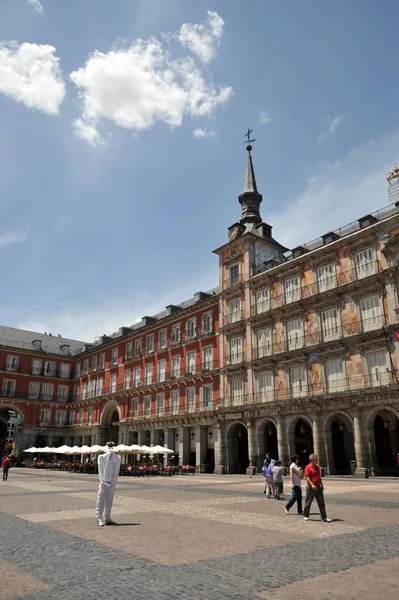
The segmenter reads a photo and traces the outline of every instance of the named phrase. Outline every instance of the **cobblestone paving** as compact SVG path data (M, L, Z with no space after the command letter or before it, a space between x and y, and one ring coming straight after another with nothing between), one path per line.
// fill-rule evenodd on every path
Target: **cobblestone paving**
M142 600L253 600L260 599L293 600L314 597L336 600L399 598L397 571L399 566L399 509L399 482L326 480L326 504L333 523L322 523L315 506L307 523L292 510L288 516L283 512L284 503L264 499L262 478L207 476L139 479L121 478L118 484L113 513L119 526L98 528L93 517L97 486L96 477L11 469L9 481L0 485L0 568L2 575L0 600L75 600L135 598Z

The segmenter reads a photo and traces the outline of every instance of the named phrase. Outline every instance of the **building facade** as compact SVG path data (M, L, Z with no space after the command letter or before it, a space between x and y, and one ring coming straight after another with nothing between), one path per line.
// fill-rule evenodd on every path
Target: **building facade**
M214 251L219 257L219 287L206 293L200 292L187 302L166 308L161 314L143 317L141 322L90 344L54 337L45 336L1 327L0 338L3 370L0 374L0 411L16 410L21 418L16 444L18 452L31 445L102 444L108 439L127 444L165 445L174 450L176 461L219 473L252 473L260 469L266 452L288 464L290 454L297 453L302 464L313 451L328 474L346 474L355 471L358 476L399 474L399 397L398 372L399 304L398 300L399 206L391 192L391 205L294 249L287 249L272 236L272 227L261 220L260 209L262 197L258 189L249 145L243 193L238 197L241 208L240 220L230 226L226 243ZM394 169L387 177L390 187L399 181L399 171Z

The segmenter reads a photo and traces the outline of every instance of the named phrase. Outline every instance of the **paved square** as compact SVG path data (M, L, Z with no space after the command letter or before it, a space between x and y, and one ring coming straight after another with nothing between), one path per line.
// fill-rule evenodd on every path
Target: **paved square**
M284 502L266 499L263 493L263 479L259 477L178 476L170 478L119 478L112 516L119 522L117 527L97 527L94 517L97 483L96 476L11 469L9 480L0 486L0 529L1 533L0 568L4 576L0 599L118 599L122 598L205 600L296 599L313 597L335 599L399 598L397 572L399 565L399 481L324 479L327 510L333 522L328 524L321 522L315 503L309 523L297 515L295 506L288 517L284 512Z

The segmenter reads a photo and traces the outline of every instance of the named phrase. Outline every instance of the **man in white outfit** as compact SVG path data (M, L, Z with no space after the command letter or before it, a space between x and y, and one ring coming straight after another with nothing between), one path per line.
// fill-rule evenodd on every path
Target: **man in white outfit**
M99 486L96 507L96 518L98 526L111 525L117 524L111 518L111 510L117 481L119 474L121 461L121 457L113 451L114 442L108 442L106 452L98 457L98 471L100 483ZM105 510L105 519L103 519L104 508Z

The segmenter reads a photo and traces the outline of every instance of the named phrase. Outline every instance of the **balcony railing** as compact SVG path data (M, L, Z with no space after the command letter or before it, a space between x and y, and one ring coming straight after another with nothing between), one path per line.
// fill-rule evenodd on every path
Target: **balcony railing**
M242 363L244 359L244 353L242 352L237 352L235 353L230 353L230 354L226 362L226 366L230 366L237 365Z
M138 410L132 411L129 416L129 419L137 420L154 418L162 416L168 416L181 415L189 413L191 414L196 412L213 411L216 405L214 401L203 403L198 401L194 404L187 404L187 402L172 405L169 403L160 410L158 410L156 406L146 407L139 406Z
M253 355L254 359L258 359L284 352L296 350L311 346L334 341L365 333L381 330L386 325L387 321L386 316L382 314L368 319L360 320L355 320L326 329L309 327L307 333L295 335L291 335L289 339L283 338L280 339L274 334L272 338L272 344L262 345L254 349Z
M4 367L4 371L8 372L12 372L15 373L20 371L20 367L19 363L14 365L8 364L10 363L5 363Z
M296 302L304 298L306 298L332 290L354 282L359 281L372 276L378 273L380 268L378 261L374 260L355 266L348 270L325 277L318 280L316 274L312 283L284 291L283 293L260 302L254 302L251 308L251 315L253 316L262 314L276 308Z
M344 377L322 382L316 386L304 383L301 390L294 390L288 385L283 389L279 388L269 389L249 395L238 395L225 398L224 403L225 407L263 403L286 400L294 400L300 398L311 398L317 396L334 395L367 389L382 388L392 385L399 385L399 372L387 370L370 374L366 374L347 378Z
M227 288L228 288L232 287L241 283L241 276L239 275L237 275L226 279L224 283L224 287Z
M226 313L228 314L224 316L223 321L223 325L226 326L231 325L235 323L241 323L244 317L244 311L241 309L238 310L236 310Z

